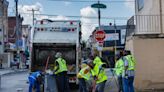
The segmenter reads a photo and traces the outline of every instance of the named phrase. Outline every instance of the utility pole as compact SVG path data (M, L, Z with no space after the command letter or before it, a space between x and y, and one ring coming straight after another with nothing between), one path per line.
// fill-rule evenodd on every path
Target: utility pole
M39 9L32 9L27 11L32 11L32 16L33 14L32 18L33 16L33 22L32 22L34 26L34 21L35 15L34 17L35 11L39 11Z
M92 4L91 7L93 8L97 8L98 10L98 19L99 29L97 30L101 30L101 29L100 26L101 28L101 23L100 18L101 20L101 14L100 9L105 9L106 7L106 5L100 3L100 1L98 0L98 3ZM102 50L99 51L99 56L102 57ZM103 48L103 45L100 47ZM99 41L99 43L100 43L100 42Z
M116 63L116 57L117 47L117 43L115 38L114 43L114 59ZM114 30L115 34L116 35L117 28L116 27L115 18L114 20L114 26L115 32Z
M16 39L15 43L16 43L17 57L17 62L22 63L20 61L20 57L19 44L19 25L18 12L18 0L15 0L16 5L15 9L16 7Z

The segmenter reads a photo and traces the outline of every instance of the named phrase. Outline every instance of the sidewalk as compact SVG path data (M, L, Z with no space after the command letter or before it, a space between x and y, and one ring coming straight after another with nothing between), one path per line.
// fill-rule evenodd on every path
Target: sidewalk
M0 75L3 75L1 76L6 75L17 73L28 71L28 69L16 69L8 68L6 69L0 69Z

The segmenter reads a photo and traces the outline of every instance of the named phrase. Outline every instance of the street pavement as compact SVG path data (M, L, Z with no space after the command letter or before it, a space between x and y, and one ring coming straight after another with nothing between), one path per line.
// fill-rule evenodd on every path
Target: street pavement
M106 74L107 72L108 79L106 83L105 90L105 92L118 92L118 84L116 76L114 76L114 75L111 71L111 69L106 69Z
M0 70L0 73L4 75L2 76L1 81L1 87L0 92L18 92L20 92L18 91L16 90L23 90L23 91L19 91L21 92L28 92L28 88L27 79L29 74L28 71L22 70L15 70L7 69L5 70ZM116 78L115 78L110 70L111 69L107 69L106 71L108 76L108 81L106 82L105 91L106 92L118 92L117 89L117 85ZM78 89L74 89L76 90L71 90L71 92L78 92Z
M9 69L0 69L0 75L2 75L10 73L14 71L15 70Z
M1 87L0 92L28 92L28 86L27 81L28 73L26 72L21 72L17 73L13 73L8 75L3 75L1 78ZM23 91L18 91L18 90L22 90Z

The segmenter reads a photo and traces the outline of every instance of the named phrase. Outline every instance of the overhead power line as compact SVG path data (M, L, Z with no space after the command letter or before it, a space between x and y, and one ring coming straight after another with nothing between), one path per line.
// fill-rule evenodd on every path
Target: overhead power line
M97 19L99 17L93 16L79 16L75 15L77 16L68 15L60 15L66 17L71 18L86 18L93 19ZM112 17L104 16L106 17L101 17L101 19L113 19L126 20L130 18L131 17ZM37 16L43 16L54 17L61 16L59 15L55 15L45 14L33 14ZM30 14L32 13L27 13L19 12L22 14Z
M121 0L102 0L99 2L104 2L117 3L130 2L136 2L133 0L127 0L129 1ZM51 1L58 1L71 2L96 2L98 1L88 0L48 0Z

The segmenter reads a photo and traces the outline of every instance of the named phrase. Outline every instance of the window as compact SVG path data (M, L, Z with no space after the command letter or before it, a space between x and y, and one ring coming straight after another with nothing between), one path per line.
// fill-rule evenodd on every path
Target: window
M138 7L138 11L140 11L144 6L144 0L137 0Z

